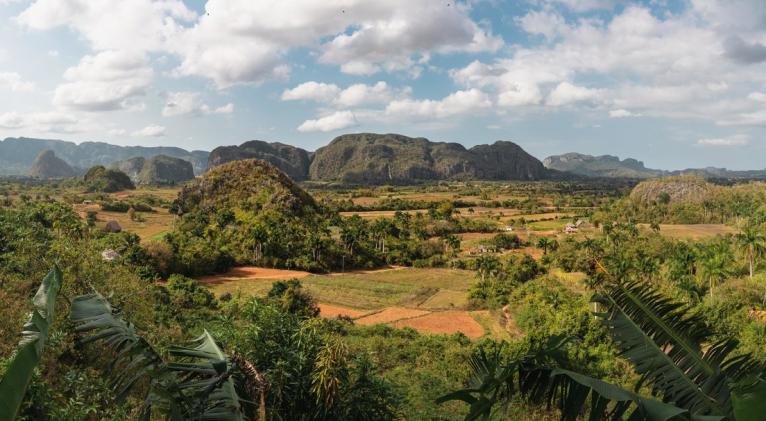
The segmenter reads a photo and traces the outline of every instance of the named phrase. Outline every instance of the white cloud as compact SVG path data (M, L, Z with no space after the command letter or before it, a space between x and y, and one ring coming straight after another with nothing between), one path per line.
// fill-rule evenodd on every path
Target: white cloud
M168 117L172 116L189 115L228 114L234 112L234 104L230 103L217 108L212 108L203 102L200 94L196 92L171 92L167 94L165 104L162 111L162 115Z
M195 13L188 9L181 0L164 0L160 1L144 0L121 1L105 0L36 0L16 18L21 25L32 29L47 30L63 26L76 30L89 42L94 50L122 50L138 52L157 51L164 49L169 38L175 35L180 29L177 21L191 21L196 17Z
M288 89L283 92L281 98L283 101L294 100L309 100L321 102L330 102L336 99L341 90L336 84L329 84L311 81L300 84L292 89Z
M107 132L107 134L110 136L123 136L127 134L127 131L123 129L112 129Z
M697 142L698 145L707 146L716 146L720 147L735 146L743 146L749 144L749 137L745 135L736 135L731 137L719 138L707 138L699 139Z
M337 111L333 113L317 119L309 120L305 121L296 129L301 132L316 132L314 131L327 132L347 128L357 124L353 112L346 110L344 111Z
M47 52L48 56L53 57L58 57L60 53L56 50L50 50Z
M178 29L168 44L171 51L180 56L182 61L177 70L178 75L193 75L211 78L220 89L243 83L259 83L268 79L284 79L291 72L284 60L285 54L293 48L306 47L319 50L318 61L338 65L342 72L366 76L380 71L403 71L415 77L431 54L447 54L457 52L495 51L502 46L503 40L471 20L468 5L454 4L449 8L437 2L398 0L375 2L363 0L345 0L339 3L310 0L209 0L205 6L206 12L189 29Z
M587 88L574 85L568 82L561 82L554 88L548 96L546 102L548 105L555 106L561 106L575 103L592 102L598 100L601 95L600 90Z
M0 128L33 130L42 132L59 133L76 133L85 131L87 129L84 124L71 114L54 111L48 112L28 112L24 113L12 112L7 112L0 115Z
M164 126L154 125L150 125L138 130L133 132L131 136L138 137L164 137L166 134L166 129Z
M295 100L307 100L330 104L343 108L358 106L368 104L385 104L396 98L407 97L411 91L410 87L397 90L391 88L385 81L379 81L373 85L361 84L353 84L342 90L337 85L312 81L308 81L283 92L281 97L282 101Z
M468 89L470 90L457 91L440 100L415 100L411 99L395 100L388 104L385 110L385 115L408 119L417 119L444 118L467 114L471 114L483 111L491 107L492 103L487 94L477 89Z
M615 2L557 2L539 0L539 8L515 20L519 27L531 34L546 36L546 43L514 46L506 57L499 57L489 62L475 61L464 67L450 71L450 76L459 86L481 89L491 95L499 107L537 107L544 104L551 108L563 105L588 109L595 107L614 111L612 117L625 116L620 110L628 110L632 113L664 118L696 118L723 124L766 124L766 112L761 112L758 94L748 94L766 85L766 71L757 64L746 65L726 58L725 40L740 18L746 21L748 43L766 45L766 3L753 0L739 0L735 3L717 0L694 0L689 8L677 14L655 14L649 8L634 4L628 5L610 17L586 18L558 13L554 3L564 3L575 12L597 8L610 8ZM587 80L589 88L578 89L572 81ZM753 12L758 18L742 16Z
M528 33L541 35L550 40L560 34L561 30L566 28L566 23L563 17L557 13L546 9L541 11L532 11L522 17L516 19L517 24Z
M623 109L616 109L614 110L610 110L609 113L609 117L612 118L617 118L638 117L642 115L643 114L637 113L631 112L631 111Z
M81 59L78 65L67 69L63 76L66 82L58 86L54 93L53 104L63 107L87 111L104 111L122 109L127 109L135 105L135 99L145 94L151 83L153 72L144 54L110 50L101 52L95 55L87 55Z
M35 87L34 83L23 80L21 76L17 73L13 72L0 72L0 89L8 89L15 92L24 92L33 91Z
M341 106L356 106L366 104L382 104L387 103L392 100L395 96L406 96L409 92L408 88L400 92L395 92L385 81L380 81L373 85L358 84L351 85L339 93L338 97L334 102Z

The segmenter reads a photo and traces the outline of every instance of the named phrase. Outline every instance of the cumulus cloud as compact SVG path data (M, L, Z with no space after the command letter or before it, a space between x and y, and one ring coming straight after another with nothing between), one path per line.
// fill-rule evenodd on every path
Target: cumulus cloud
M300 84L292 89L288 89L283 92L281 98L283 101L294 100L309 100L321 102L330 102L334 100L340 92L340 88L334 84L329 84L311 81Z
M697 143L698 145L719 147L740 146L749 145L749 137L744 135L736 135L731 137L719 138L703 138L698 140Z
M133 132L131 136L138 137L164 137L166 134L166 129L164 126L154 125L150 125L138 130Z
M200 94L196 92L189 92L183 91L181 92L171 92L166 95L166 100L162 111L162 115L168 117L186 115L192 115L196 116L214 114L229 114L234 112L234 104L230 103L216 108L212 108L203 102Z
M83 124L77 118L70 114L53 111L47 112L29 112L25 113L11 112L0 114L0 128L11 129L31 129L42 132L59 133L78 133L86 130Z
M561 82L551 92L548 97L546 103L552 106L559 106L576 103L591 102L598 100L601 95L601 91L597 89L591 89L584 87L574 85L568 82Z
M365 104L383 104L387 103L396 97L407 96L410 91L409 87L398 91L393 90L385 81L379 81L373 85L359 84L355 84L348 87L340 92L334 102L341 106L357 106Z
M379 81L373 85L361 84L353 84L342 90L338 85L311 81L296 86L283 92L281 97L282 101L297 100L308 100L337 106L343 108L372 104L385 104L396 98L406 97L411 92L411 88L394 89L384 81Z
M151 83L153 72L144 54L125 51L114 51L110 50L83 57L77 65L66 70L64 74L65 83L58 86L54 92L53 103L58 106L85 111L104 111L122 109L127 109L135 105L135 99L145 94Z
M179 0L116 2L105 0L36 0L16 18L19 23L29 28L43 30L64 26L81 33L95 51L122 50L145 52L168 51L180 57L181 62L176 71L177 75L207 77L223 88L242 83L258 83L268 79L285 78L290 70L284 59L286 52L294 48L307 47L318 50L320 62L338 65L342 71L355 74L369 74L379 71L404 71L416 76L419 67L433 54L460 52L497 51L503 44L503 40L470 18L470 4L456 3L447 8L443 3L433 2L344 0L343 4L305 0L284 1L280 0L208 0L204 12L199 17Z
M507 54L488 61L475 61L462 68L454 69L449 73L455 83L466 88L476 88L489 93L499 108L539 107L544 104L549 110L561 106L604 109L612 117L625 117L639 114L667 118L699 118L722 124L764 124L766 120L758 105L758 95L747 95L766 84L766 74L761 67L761 45L766 45L766 2L739 0L735 3L716 0L693 0L687 9L680 13L659 15L639 4L628 5L607 18L581 18L561 13L552 1L541 0L536 3L541 6L514 20L527 33L546 37L547 43L518 45ZM747 40L745 48L733 49L730 39ZM732 38L732 31L742 31L741 38ZM577 85L577 80L588 80L588 87ZM603 7L610 8L612 2L604 2ZM574 2L566 6L575 11ZM735 23L739 20L745 22L741 27ZM745 16L752 12L757 17Z
M8 89L15 92L26 92L34 90L35 86L33 82L24 81L18 73L14 72L0 72L0 89Z
M745 42L740 36L730 36L724 43L725 54L732 60L748 64L758 63L766 60L766 46L757 42L751 43Z
M109 50L124 50L137 52L158 51L164 50L169 39L177 34L180 29L178 21L187 22L196 19L196 14L186 7L181 0L136 0L125 2L106 0L36 0L15 19L22 25L35 30L48 30L63 26L70 28L80 33L96 51Z
M470 89L455 92L440 100L415 100L411 99L397 100L390 102L385 110L385 115L409 119L419 119L442 118L451 117L466 114L478 113L491 107L492 103L488 95L477 89Z
M356 120L353 112L347 110L343 111L337 111L317 119L306 120L296 129L301 132L327 132L347 128L356 125Z
M609 117L612 118L617 118L638 117L642 115L643 114L639 113L631 112L631 111L623 109L616 109L614 110L610 110L609 113Z

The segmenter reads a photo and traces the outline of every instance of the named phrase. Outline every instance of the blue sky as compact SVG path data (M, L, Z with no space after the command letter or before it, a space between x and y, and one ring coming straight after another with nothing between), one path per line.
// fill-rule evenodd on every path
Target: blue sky
M468 146L500 140L513 140L538 158L571 151L638 158L651 167L670 169L711 166L745 169L765 168L766 84L766 2L759 0L532 0L524 1L384 0L216 0L183 2L179 0L0 0L0 137L23 136L144 145L172 145L203 150L253 139L285 142L313 150L345 132L394 132L441 141L456 141Z

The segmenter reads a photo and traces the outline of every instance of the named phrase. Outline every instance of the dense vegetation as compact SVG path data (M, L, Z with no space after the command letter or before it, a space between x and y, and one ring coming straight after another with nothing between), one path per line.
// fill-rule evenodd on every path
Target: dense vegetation
M712 186L701 202L645 193L627 196L623 185L548 183L434 185L418 187L421 197L396 199L406 188L313 191L314 197L268 164L252 160L224 164L183 188L171 208L177 216L170 232L150 240L129 232L109 233L90 225L72 206L88 199L104 206L166 208L172 203L146 192L125 198L85 192L84 186L31 183L0 184L0 298L7 323L0 325L0 375L5 379L22 379L24 371L15 367L28 339L19 348L18 339L33 309L41 314L33 323L41 334L30 379L17 419L136 419L142 414L173 419L194 419L213 414L230 419L458 419L488 416L493 419L650 419L693 419L705 415L751 420L744 411L757 411L766 359L766 327L759 315L763 309L766 243L762 185ZM225 270L235 263L323 271L386 265L461 267L473 270L476 278L467 293L469 306L503 321L506 332L470 339L462 334L432 335L385 325L364 326L347 317L322 319L318 302L299 280L275 281L263 295L229 294L217 296L191 275ZM703 215L705 221L730 223L732 233L700 239L679 239L664 235L665 223L681 220L682 215ZM520 220L564 208L569 216L544 223L589 218L592 228L575 235L542 234ZM338 212L337 202L361 198L380 198L356 210L391 207L391 215L372 218ZM496 212L483 218L468 211L479 206ZM491 251L471 254L469 241ZM51 307L32 297L43 290ZM500 217L506 206L522 213ZM469 240L467 233L482 234L482 240ZM496 232L512 224L516 232Z

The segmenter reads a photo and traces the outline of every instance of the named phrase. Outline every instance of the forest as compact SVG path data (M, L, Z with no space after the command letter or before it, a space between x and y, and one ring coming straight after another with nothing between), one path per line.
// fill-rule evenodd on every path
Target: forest
M0 186L0 295L7 323L0 324L0 419L36 420L141 419L418 419L757 420L766 410L766 233L766 184L715 185L698 179L670 178L629 186L599 182L457 182L370 188L337 187L295 183L259 160L230 163L176 189L141 188L108 193L90 185L4 180ZM231 275L243 270L269 270L269 277Z

